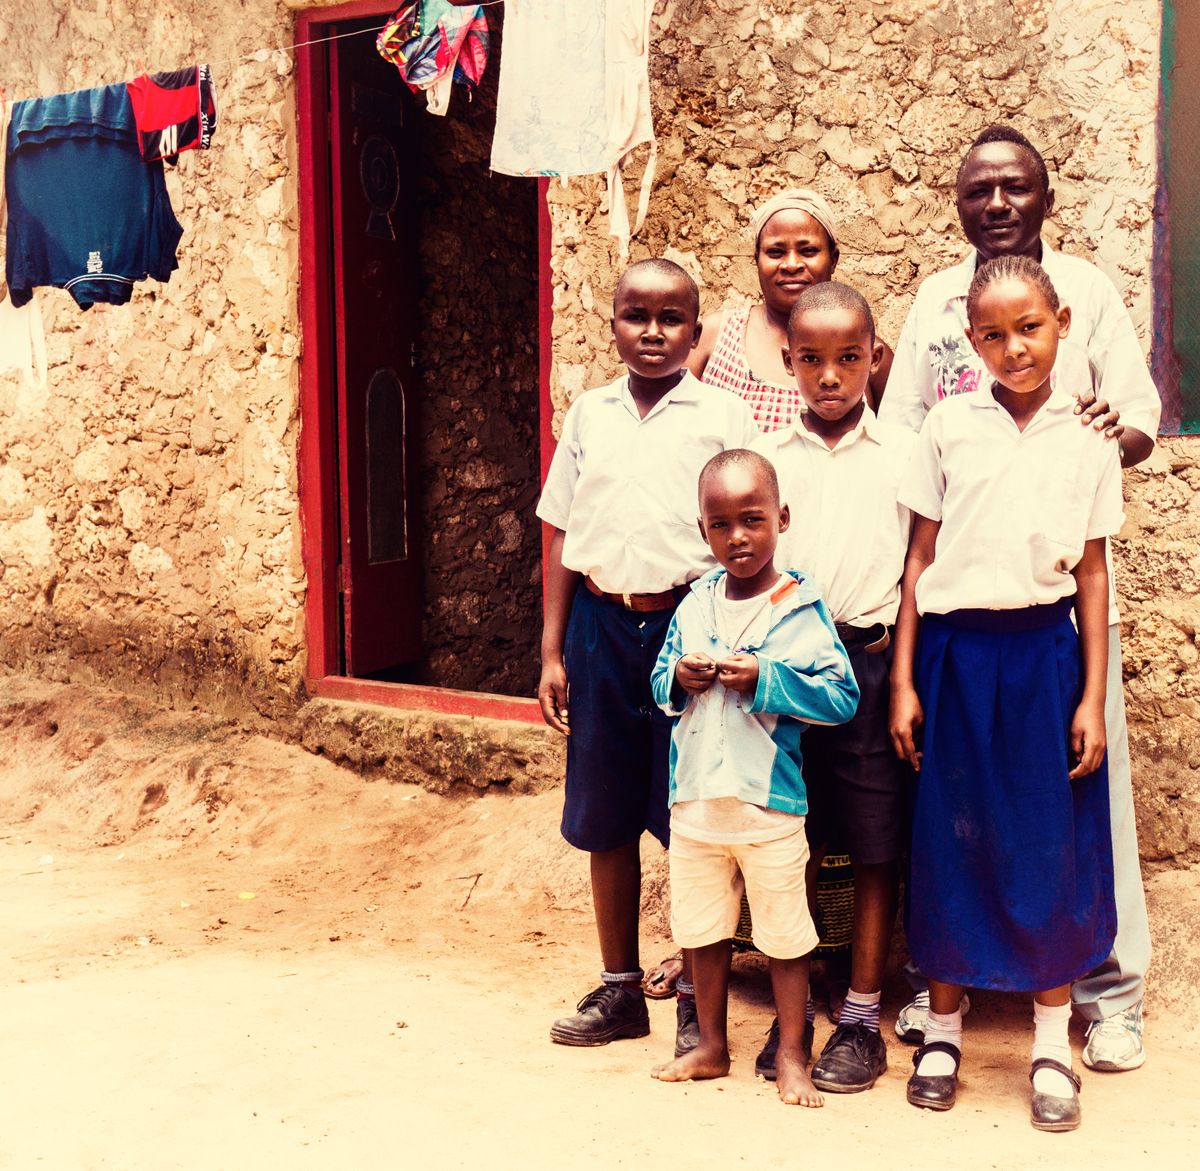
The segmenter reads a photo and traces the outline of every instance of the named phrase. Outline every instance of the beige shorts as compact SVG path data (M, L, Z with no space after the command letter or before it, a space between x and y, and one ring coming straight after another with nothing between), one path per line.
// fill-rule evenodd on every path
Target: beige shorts
M754 946L769 958L792 959L808 954L819 942L806 899L805 868L810 856L802 817L797 817L798 828L787 836L761 843L730 844L701 842L672 833L669 857L671 888L671 928L677 945L691 949L707 946L732 937L737 926L743 891L750 902Z

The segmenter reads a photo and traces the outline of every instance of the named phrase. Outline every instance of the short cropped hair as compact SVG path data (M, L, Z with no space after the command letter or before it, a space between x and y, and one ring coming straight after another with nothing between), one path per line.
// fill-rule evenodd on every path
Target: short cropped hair
M801 293L789 314L787 335L790 345L794 326L800 315L809 310L845 309L860 315L868 329L872 347L875 341L875 324L869 304L860 292L841 282L827 281L810 286Z
M618 280L613 293L614 307L617 298L631 275L642 270L648 270L661 276L682 281L686 286L688 298L696 320L700 318L700 297L698 288L693 278L682 266L666 258L652 257L635 262L627 267Z
M990 284L1009 279L1021 280L1034 285L1043 295L1052 312L1057 313L1060 303L1057 293L1047 273L1040 263L1024 255L1003 255L987 261L978 268L969 287L966 305L968 320L973 326L980 296Z
M961 177L968 159L975 149L988 144L998 142L1010 143L1027 151L1033 159L1043 190L1048 191L1050 186L1047 168L1041 153L1036 149L1027 137L1013 127L1005 124L991 124L978 134L963 156L956 178L956 186Z
M780 505L780 489L777 475L774 465L763 455L745 448L734 448L722 451L710 458L701 471L698 482L698 497L702 497L705 484L711 478L729 466L742 465L751 469L763 479L775 504Z

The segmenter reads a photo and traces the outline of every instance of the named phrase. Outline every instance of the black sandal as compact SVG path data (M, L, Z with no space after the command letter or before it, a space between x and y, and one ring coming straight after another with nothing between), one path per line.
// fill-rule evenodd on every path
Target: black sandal
M913 1055L914 1072L907 1082L907 1101L915 1106L940 1111L948 1110L955 1104L959 1066L961 1061L961 1049L949 1042L936 1041L921 1045ZM938 1052L945 1053L953 1058L955 1064L954 1073L947 1075L921 1075L916 1072L924 1055Z
M1073 1085L1073 1092L1070 1098L1034 1091L1031 1103L1031 1122L1034 1128L1044 1131L1057 1132L1076 1130L1081 1122L1081 1110L1078 1092L1081 1087L1081 1080L1073 1070L1055 1059L1042 1057L1032 1061L1029 1075L1031 1082L1039 1069L1046 1068L1055 1070L1065 1076Z

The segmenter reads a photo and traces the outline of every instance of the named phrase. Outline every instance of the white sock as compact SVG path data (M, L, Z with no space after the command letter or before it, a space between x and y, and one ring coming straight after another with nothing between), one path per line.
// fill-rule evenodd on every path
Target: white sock
M936 1041L947 1042L957 1047L961 1053L963 1028L961 1008L949 1014L941 1014L929 1011L924 1038L926 1045ZM915 1071L920 1076L943 1076L955 1074L955 1061L949 1054L940 1051L925 1055Z
M1052 1058L1070 1069L1072 1064L1072 1055L1069 1040L1068 1031L1071 1009L1070 1003L1060 1006L1046 1006L1034 1000L1034 1038L1031 1061L1043 1058ZM1068 1098L1074 1096L1075 1088L1066 1076L1054 1069L1043 1068L1034 1073L1033 1088L1037 1092Z

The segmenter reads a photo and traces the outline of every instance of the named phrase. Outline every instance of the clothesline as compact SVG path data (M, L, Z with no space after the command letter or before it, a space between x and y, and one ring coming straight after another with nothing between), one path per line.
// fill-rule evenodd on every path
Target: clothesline
M327 43L345 38L377 33L387 26L386 23L381 25L285 45L270 47L264 46L239 56L206 61L210 67L254 61L261 63L268 61L273 54L281 52L294 52L301 48ZM477 6L482 7L496 6L504 0L477 0ZM7 97L3 85L0 85L0 101L14 103L20 99L11 99Z

